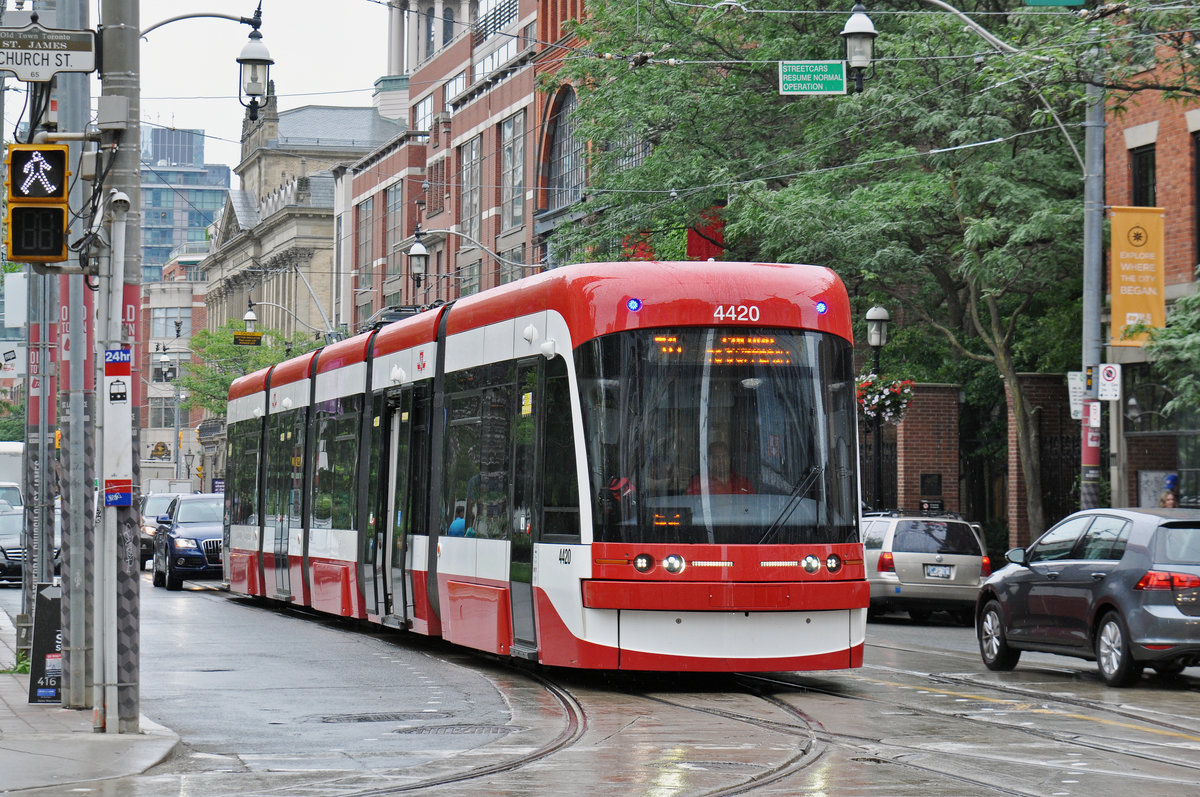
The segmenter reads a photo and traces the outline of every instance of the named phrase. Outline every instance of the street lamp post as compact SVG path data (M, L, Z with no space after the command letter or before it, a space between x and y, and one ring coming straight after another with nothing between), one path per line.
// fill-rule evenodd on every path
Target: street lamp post
M884 307L874 306L866 313L868 345L873 349L873 372L878 379L880 370L880 353L887 340L887 330L890 314ZM882 479L882 429L880 413L877 407L872 419L873 459L873 483L872 504L875 509L881 509Z
M172 382L173 388L173 401L172 410L174 422L174 431L173 442L175 471L174 475L177 480L181 478L180 470L181 466L180 453L180 431L179 408L180 398L178 364L171 369L172 358L164 350L160 359L164 376Z

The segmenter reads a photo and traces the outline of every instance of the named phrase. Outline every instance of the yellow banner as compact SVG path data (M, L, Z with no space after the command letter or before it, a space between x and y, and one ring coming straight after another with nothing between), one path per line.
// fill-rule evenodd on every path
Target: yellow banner
M1164 233L1163 209L1155 207L1113 207L1111 218L1111 263L1110 280L1111 302L1111 346L1141 346L1147 337L1146 333L1134 335L1126 333L1128 327L1139 324L1159 328L1165 326Z

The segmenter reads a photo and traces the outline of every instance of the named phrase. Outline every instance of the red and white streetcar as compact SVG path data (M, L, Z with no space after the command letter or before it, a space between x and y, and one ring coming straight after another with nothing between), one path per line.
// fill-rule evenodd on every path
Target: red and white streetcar
M230 590L435 636L475 649L566 667L671 671L773 671L853 668L861 666L869 596L859 535L855 388L849 303L844 286L834 272L814 266L715 262L592 263L559 268L442 305L236 380L229 395L225 574Z

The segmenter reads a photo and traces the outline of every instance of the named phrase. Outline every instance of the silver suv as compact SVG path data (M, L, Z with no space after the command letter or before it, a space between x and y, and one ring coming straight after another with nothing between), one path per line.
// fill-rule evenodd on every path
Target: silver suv
M934 611L947 611L963 625L974 625L974 610L980 585L990 573L990 562L978 528L955 515L918 515L890 512L865 514L862 520L867 575L870 583L870 613L873 617L888 610L905 610L915 622L926 622Z

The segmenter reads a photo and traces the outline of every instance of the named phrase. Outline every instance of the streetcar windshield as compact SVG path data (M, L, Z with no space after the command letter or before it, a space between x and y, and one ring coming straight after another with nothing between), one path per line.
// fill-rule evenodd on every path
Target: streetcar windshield
M857 542L856 495L855 397L851 345L845 340L825 333L770 329L684 328L623 332L591 340L576 350L596 541L741 544Z

